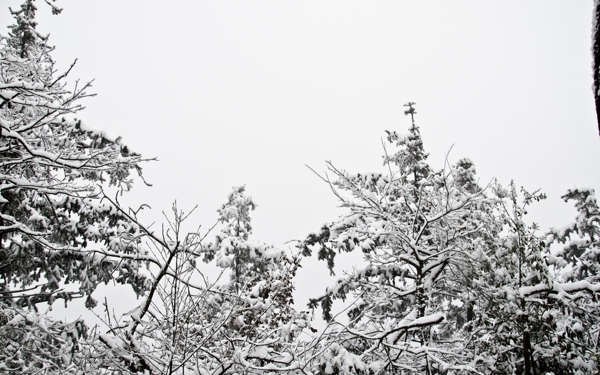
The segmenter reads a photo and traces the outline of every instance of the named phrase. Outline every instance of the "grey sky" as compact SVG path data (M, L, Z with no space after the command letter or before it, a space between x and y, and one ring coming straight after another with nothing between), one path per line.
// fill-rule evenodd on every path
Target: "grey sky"
M381 139L386 129L405 132L410 121L402 115L405 101L417 102L417 118L433 168L442 168L445 155L454 143L449 161L469 156L475 163L483 185L495 176L505 185L512 179L530 189L542 188L550 198L532 210L532 217L544 227L562 225L573 218L573 211L558 199L570 186L600 187L600 144L593 106L590 45L592 1L340 1L171 1L59 0L64 14L52 17L44 3L39 1L39 32L50 33L60 71L76 57L80 60L70 78L95 79L94 90L99 96L87 100L87 109L79 115L88 125L120 136L138 153L161 160L145 166L146 177L155 187L136 186L130 201L152 205L154 219L177 198L181 208L200 207L191 224L212 225L232 186L244 184L258 206L253 219L256 239L280 245L289 240L301 238L337 216L336 202L329 188L305 167L305 163L322 172L326 160L355 173L381 170ZM6 8L0 10L0 25L13 23ZM16 7L21 1L9 0L2 3Z

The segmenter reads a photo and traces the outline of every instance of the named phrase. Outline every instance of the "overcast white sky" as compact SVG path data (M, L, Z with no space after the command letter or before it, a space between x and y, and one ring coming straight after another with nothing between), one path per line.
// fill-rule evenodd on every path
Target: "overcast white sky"
M572 211L558 197L573 186L600 187L600 143L592 99L591 46L592 1L519 0L487 1L217 1L60 0L57 4L65 9L60 16L51 16L48 7L38 0L39 32L50 33L60 71L76 58L80 59L70 79L95 80L94 89L98 96L87 101L87 109L79 116L89 125L119 136L136 151L159 160L145 166L146 177L155 187L136 186L132 194L135 201L152 206L155 217L177 199L181 208L199 207L192 224L212 225L232 186L244 184L258 206L254 216L255 238L282 246L288 240L302 238L339 214L331 191L304 164L324 172L326 160L355 173L381 170L381 139L386 129L405 132L409 124L401 106L408 101L417 102L417 118L433 168L442 168L445 155L454 143L450 162L466 157L473 159L484 185L494 176L506 185L512 179L530 189L542 188L550 198L531 213L543 228L562 225L573 219ZM0 9L0 26L13 23L7 8ZM320 283L313 270L305 268L301 276ZM5 0L2 5L17 7L20 1Z

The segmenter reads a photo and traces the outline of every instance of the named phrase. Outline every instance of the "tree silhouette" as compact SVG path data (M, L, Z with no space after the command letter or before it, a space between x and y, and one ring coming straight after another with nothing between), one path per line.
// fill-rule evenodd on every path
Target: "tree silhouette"
M600 20L600 1L594 1L595 9L594 7L593 29L592 36L593 68L594 70L593 75L594 85L593 83L595 105L596 107L596 112L598 123L599 134L600 132L600 40L600 31L598 27Z

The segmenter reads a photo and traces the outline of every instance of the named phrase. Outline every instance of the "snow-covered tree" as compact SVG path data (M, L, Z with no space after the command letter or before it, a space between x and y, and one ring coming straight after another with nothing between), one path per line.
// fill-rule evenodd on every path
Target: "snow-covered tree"
M568 225L560 229L554 229L550 231L550 241L563 244L563 248L556 254L571 266L569 272L562 275L566 280L587 280L591 282L598 282L600 278L600 209L593 189L578 188L571 189L562 197L566 202L573 201L578 214L574 223Z
M326 374L381 373L457 374L463 373L518 374L593 374L597 369L598 347L598 253L600 212L591 189L574 189L564 196L564 200L575 200L579 214L575 223L550 233L550 241L566 244L560 252L550 253L545 236L537 233L537 225L526 223L525 216L530 205L546 197L540 193L518 192L513 182L507 191L494 181L485 188L478 185L473 162L463 159L436 172L427 163L422 138L414 120L414 103L408 103L406 113L413 121L406 136L388 131L388 142L394 143L398 151L383 156L387 173L351 174L328 163L329 171L335 178L324 177L347 211L336 221L324 226L319 233L310 235L300 246L306 255L315 250L332 270L337 252L361 251L365 266L353 269L310 303L312 307L321 306L325 320L329 321L320 370ZM347 300L348 323L344 323L332 315L333 301Z
M140 157L120 141L75 119L91 83L68 85L65 81L73 66L57 76L47 37L37 32L35 0L25 0L18 10L10 10L16 22L0 40L0 347L0 372L31 374L254 374L277 373L302 374L592 374L598 371L600 328L599 303L600 210L592 189L570 189L562 199L576 203L576 221L543 237L524 219L529 205L543 198L543 194L502 188L498 183L480 187L473 162L466 158L437 170L429 166L413 103L405 104L411 123L406 136L387 131L383 173L351 174L328 163L330 176L324 177L347 212L298 245L305 256L316 250L332 272L338 252L361 252L364 261L310 302L312 307L320 306L329 325L319 333L311 327L309 313L293 310L294 277L301 258L252 239L251 212L257 207L242 187L235 187L218 213L217 224L204 234L183 234L183 222L189 217L174 206L172 217L160 233L140 223L136 212L122 208L114 197L131 188L134 169L141 177ZM82 320L62 323L41 311L61 299L65 304L74 298L84 298L87 308L97 304L92 295L98 284L113 281L130 285L140 298L137 307L118 319L109 313L111 302L105 301L107 327L89 329ZM346 301L347 321L333 314L334 300ZM208 277L205 266L218 269L219 277ZM61 10L46 0L55 14ZM216 230L213 243L206 240Z
M6 36L0 36L0 312L9 320L1 329L21 331L3 333L2 338L11 341L11 350L0 351L0 360L15 373L50 371L48 363L66 366L71 359L67 352L57 353L59 346L70 350L69 337L78 337L70 326L36 314L40 303L51 305L60 298L66 303L74 298L85 297L88 308L97 304L91 295L98 284L114 280L132 285L138 293L144 289L143 280L138 273L138 228L103 198L102 189L121 192L131 187L130 171L142 172L139 166L141 157L122 144L120 138L114 139L99 131L95 131L73 116L83 108L79 100L89 96L90 83L80 84L77 80L71 89L65 81L72 67L62 74L57 75L47 38L36 30L36 7L33 0L26 0L19 9L10 11L16 21ZM55 14L60 10L50 3ZM40 353L27 355L34 352L36 345Z
M600 305L597 294L600 290L600 255L600 209L593 189L585 188L569 189L562 198L566 202L573 201L578 214L574 222L558 229L551 229L548 234L548 262L553 268L556 275L553 298L559 302L562 309L555 313L549 312L545 314L551 315L555 325L554 343L558 348L561 368L571 369L573 373L590 373L599 369L600 347Z
M414 103L408 103L406 112L413 120L407 136L401 136L394 132L388 132L388 142L398 148L393 155L386 154L383 161L389 173L351 174L328 164L329 170L335 176L335 180L326 179L348 212L337 221L324 227L320 234L311 236L301 245L307 254L316 245L321 259L328 259L330 268L337 251L362 251L366 267L353 270L311 303L322 307L325 319L331 320L332 300L354 298L349 313L350 322L337 328L333 324L330 334L343 348L334 349L339 353L347 353L349 361L354 364L351 371L323 364L325 373L365 373L381 371L399 371L425 373L454 370L475 371L479 365L477 359L461 352L462 343L454 337L447 321L450 307L468 309L468 303L460 295L461 271L468 268L477 238L488 229L489 214L486 208L491 204L474 182L474 168L468 160L436 172L427 164L419 129L414 122Z
M2 349L2 354L0 364L0 374L31 374L76 373L77 368L73 363L73 358L79 353L81 340L87 338L87 328L81 320L69 323L60 322L46 315L7 306L0 309L0 345Z
M69 299L78 295L87 295L90 307L96 303L88 296L99 282L112 280L116 271L119 281L136 284L135 262L113 260L104 253L121 254L133 259L137 252L136 237L139 231L102 197L100 187L112 185L122 191L131 188L130 170L140 171L140 156L121 143L120 138L112 139L103 132L94 130L71 116L83 108L78 100L88 96L89 83L68 89L63 81L67 73L56 77L46 38L35 30L35 6L33 1L26 1L19 10L12 12L17 22L8 37L3 37L0 52L1 137L0 142L0 200L2 247L1 269L3 293L20 305L31 305L41 301L51 302L56 298ZM61 291L61 282L81 284L80 290L72 292ZM95 251L102 248L107 251Z
M472 344L471 349L479 356L486 358L486 368L490 371L509 374L514 372L530 374L534 355L533 343L537 345L535 349L541 349L542 336L552 333L542 316L544 304L532 286L551 285L551 275L544 259L544 242L536 233L536 225L527 225L524 218L527 206L534 202L544 198L544 194L523 192L524 197L522 204L513 182L512 182L508 191L497 184L494 188L496 207L495 220L501 231L497 230L489 240L481 244L473 255L475 260L468 291L473 297L473 318L468 327Z
M461 333L470 343L465 349L484 359L486 371L496 374L593 374L597 368L598 307L596 293L600 290L600 286L592 279L573 277L573 268L562 258L563 254L550 252L547 239L538 233L537 225L527 223L525 216L530 205L546 197L540 193L518 192L512 182L508 190L495 186L495 222L503 228L480 244L476 252L472 254L471 282L463 285L471 296L473 305L471 321ZM562 230L552 230L548 238L551 242L564 236L576 225L571 225Z
M95 361L82 364L86 373L128 373L145 372L153 374L189 373L194 374L252 374L270 371L296 373L311 365L312 360L303 361L306 350L296 339L302 330L309 330L307 314L293 310L293 278L299 263L299 258L286 256L283 251L251 239L250 211L256 206L243 187L236 187L230 195L227 202L218 211L219 215L214 243L205 240L210 233L182 235L182 223L188 216L174 208L174 219L170 220L167 229L158 234L140 225L147 232L150 245L149 256L150 287L137 308L118 321L107 319L108 331L99 335L90 350ZM209 269L220 269L220 276L211 279ZM203 258L208 265L198 262L199 258ZM314 348L309 346L311 354Z

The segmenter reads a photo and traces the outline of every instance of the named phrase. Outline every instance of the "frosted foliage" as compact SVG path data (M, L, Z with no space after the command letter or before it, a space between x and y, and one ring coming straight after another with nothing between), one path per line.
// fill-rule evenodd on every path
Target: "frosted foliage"
M220 222L222 226L213 243L207 249L205 260L209 261L215 258L217 266L231 270L232 287L239 289L247 281L247 277L253 274L258 274L271 271L273 266L284 257L283 252L265 244L249 239L252 232L250 212L257 207L250 196L245 195L245 187L234 187L228 197L228 201L218 210Z
M301 333L310 330L310 316L305 312L298 312L293 309L293 279L301 258L288 256L271 246L255 242L251 238L250 213L256 206L243 187L235 187L220 210L214 242L202 243L209 234L192 233L185 236L181 233L181 224L187 216L173 207L174 219L169 221L171 230L163 238L151 235L155 264L160 269L154 271L149 292L136 308L113 324L109 331L98 336L90 348L90 360L85 373L102 373L107 370L117 373L124 370L130 373L171 374L255 374L278 371L294 374L314 365L311 357L319 347L297 340ZM203 273L205 265L195 260L204 255L204 261L223 270L219 279L209 281Z
M453 175L457 185L461 186L465 190L471 193L475 193L480 190L476 178L476 171L475 167L473 163L470 159L464 158L458 161L455 166L453 170Z
M593 188L570 189L562 198L574 204L578 214L572 223L543 232L526 218L528 208L546 195L517 188L513 181L506 188L495 182L480 187L474 163L465 157L436 169L429 165L413 102L404 105L411 122L405 135L387 131L382 172L350 173L327 162L328 174L323 178L338 199L344 214L298 243L298 254L252 239L251 213L258 208L243 186L234 187L218 211L218 219L207 232L183 233L183 223L190 216L176 207L160 229L139 222L136 210L124 210L115 198L131 188L133 170L141 176L141 157L117 139L90 127L75 117L91 84L65 83L72 67L57 76L47 37L37 31L34 0L27 0L12 14L16 22L0 40L0 347L0 373L101 375L130 374L252 375L257 374L501 374L598 374L600 318L599 313L600 210ZM315 252L333 274L338 253L355 251L363 257L363 263L345 272L309 302L309 307L322 313L326 325L316 330L311 312L294 310L295 276L303 257ZM82 297L89 309L98 303L92 296L99 283L129 284L138 296L133 309L119 317L111 310L116 301L104 300L103 327L88 328L83 321L61 322L40 311ZM47 1L53 13L60 13L52 0Z
M388 141L399 150L386 147L385 165L389 173L352 174L327 164L336 179L326 179L347 212L336 221L325 225L319 233L309 235L300 246L305 255L317 251L319 259L326 260L332 272L337 252L361 251L366 266L352 270L326 289L323 295L311 300L311 307L320 307L329 324L330 352L320 367L324 373L370 373L374 367L381 373L489 373L500 374L557 372L590 374L596 371L596 343L598 328L596 294L600 289L597 278L598 207L589 190L570 191L564 199L577 199L580 213L575 224L553 234L566 245L559 258L550 252L544 236L537 233L537 226L526 222L527 207L546 197L538 192L518 191L512 182L507 190L495 182L483 190L478 184L473 161L461 158L454 166L435 171L425 163L426 155L420 134L414 120L414 102L407 113L413 118L407 137L388 131ZM342 300L347 305L348 323L344 323L331 314L334 300ZM579 239L565 239L576 233Z
M38 35L34 28L34 4L26 1L21 10L15 13L20 31L2 39L0 54L0 95L3 99L0 112L1 140L0 199L3 258L2 271L5 286L16 282L24 288L43 276L47 280L37 297L17 299L18 304L35 304L39 298L51 302L53 297L70 298L52 293L58 289L58 281L77 282L82 285L81 293L89 295L97 283L111 280L113 272L118 271L122 282L135 282L135 265L126 260L117 268L117 261L106 257L100 261L93 261L95 248L99 245L109 252L134 254L139 250L136 242L137 228L107 201L102 200L98 186L105 183L125 190L131 186L130 169L139 169L140 156L132 152L118 140L111 139L101 132L91 130L80 121L67 116L83 108L77 101L87 96L88 84L68 90L60 77L53 77L53 65L45 39ZM20 34L28 36L26 42L19 43ZM90 298L88 304L95 304Z
M18 10L12 11L16 24L10 27L8 36L0 36L0 313L28 317L11 329L23 331L6 333L13 339L12 351L4 351L0 360L6 366L22 366L18 373L66 371L79 335L72 336L72 326L41 317L33 319L28 311L36 312L39 303L53 304L56 299L62 299L66 303L74 298L85 297L88 308L96 304L91 294L99 283L115 280L133 285L139 293L143 288L143 279L137 274L138 228L103 198L100 189L128 190L131 185L130 170L141 171L138 164L142 159L119 141L88 127L72 116L83 108L79 101L88 96L89 83L68 88L65 82L68 72L57 76L46 37L36 30L34 1L25 1ZM37 344L39 350L35 355L29 354ZM39 363L48 359L47 366Z
M4 307L0 312L0 344L2 348L0 356L0 373L36 374L41 373L47 374L54 373L75 373L76 369L72 362L73 357L78 349L80 339L86 337L86 329L82 321L78 321L67 324L57 321L47 316L38 314L32 311L28 312L18 309Z
M350 324L338 334L347 342L346 349L366 363L378 363L381 368L406 368L421 373L426 370L459 368L475 370L479 365L475 356L465 356L461 351L460 340L447 344L456 329L455 321L446 318L464 312L469 307L456 303L449 303L455 300L468 300L457 285L463 281L456 277L468 269L477 239L482 237L481 228L494 221L491 214L493 201L471 187L467 190L465 179L472 181L472 176L459 167L435 172L425 163L426 155L418 127L413 123L405 137L389 131L389 142L399 148L391 157L384 157L389 174L352 174L339 170L330 164L329 169L338 179L329 182L348 213L335 222L327 225L321 236L314 236L303 244L306 251L317 247L321 259L333 259L336 251L362 251L367 266L361 269L356 269L327 289L324 296L312 300L313 306L321 305L325 319L332 321L330 310L333 299L353 299L349 312ZM465 170L474 174L474 167Z
M578 213L575 222L560 229L553 229L550 234L551 239L556 242L561 244L561 250L557 253L563 261L571 265L569 273L563 273L563 277L568 280L576 280L587 279L595 282L598 281L600 254L600 209L593 189L578 188L569 190L563 197L566 202L573 201L576 209Z

